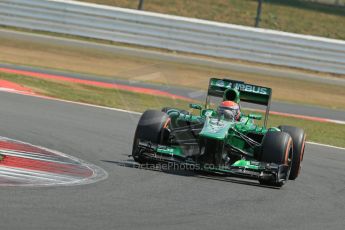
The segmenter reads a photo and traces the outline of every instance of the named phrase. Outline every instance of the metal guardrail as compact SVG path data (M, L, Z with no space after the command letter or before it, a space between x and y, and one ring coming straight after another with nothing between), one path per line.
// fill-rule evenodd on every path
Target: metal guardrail
M11 26L36 30L46 31L132 44L218 57L229 58L294 67L330 73L345 74L345 41L275 31L201 20L140 11L65 0L0 0L0 25Z
M314 2L323 4L332 5L341 6L345 6L345 0L303 0L305 1Z

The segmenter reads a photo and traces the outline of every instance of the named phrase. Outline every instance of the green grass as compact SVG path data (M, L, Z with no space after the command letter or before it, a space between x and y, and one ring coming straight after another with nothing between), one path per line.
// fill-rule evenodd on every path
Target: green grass
M268 126L270 127L272 126L276 127L280 125L289 125L303 128L307 134L307 140L320 143L328 144L336 146L345 147L345 125L336 124L330 123L315 122L306 120L287 117L280 116L276 115L270 115Z
M188 104L184 101L180 100L174 100L166 97L144 94L140 94L122 90L102 88L80 84L69 83L46 80L18 75L0 73L0 79L8 80L14 82L32 89L39 94L68 100L105 106L124 109L141 112L148 108L155 108L159 109L166 105L176 106L178 107L187 108Z
M345 39L345 7L338 7L330 6L309 2L297 0L263 0L261 27L271 29L297 33L321 36L339 39ZM257 0L171 0L145 0L144 5L144 10L168 14L197 18L249 26L253 26L256 15ZM139 0L81 0L79 1L117 6L120 7L136 9L138 5Z
M22 85L28 87L41 94L67 100L75 101L129 110L141 112L149 108L160 109L166 106L187 109L189 102L181 100L174 100L169 98L142 94L119 90L109 89L79 84L58 82L17 75L0 73L0 79L8 80ZM307 140L316 142L338 146L345 147L345 126L336 124L314 122L306 120L293 118L289 118L275 115L271 115L269 119L269 126L290 125L301 127L305 129L308 136Z

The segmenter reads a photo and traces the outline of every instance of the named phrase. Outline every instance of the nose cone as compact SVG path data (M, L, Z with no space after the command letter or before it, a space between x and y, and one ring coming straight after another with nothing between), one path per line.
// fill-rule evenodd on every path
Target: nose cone
M226 137L228 133L229 128L230 128L232 123L225 120L221 120L216 118L211 118L206 121L202 130L199 134L200 137L210 138L211 139L224 140Z

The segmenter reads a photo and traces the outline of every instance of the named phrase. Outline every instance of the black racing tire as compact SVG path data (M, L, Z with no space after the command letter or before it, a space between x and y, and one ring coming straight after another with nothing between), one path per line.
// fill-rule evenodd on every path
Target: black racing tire
M306 141L306 134L304 130L303 129L291 126L279 126L278 128L283 132L288 133L291 137L293 141L293 158L291 170L289 178L291 180L295 180L299 175L301 171L302 161L303 161L305 145Z
M293 155L293 143L292 139L288 133L281 132L275 131L268 131L263 139L261 157L261 161L269 163L284 164L291 166ZM260 184L278 187L282 187L289 177L290 168L286 175L285 181L278 182L264 179L259 180Z
M143 164L148 162L143 156L141 156L138 150L138 146L139 140L148 141L154 144L159 144L163 143L163 130L168 124L170 120L169 116L165 113L155 110L146 110L142 115L138 123L135 133L133 142L132 153L133 159L137 162Z

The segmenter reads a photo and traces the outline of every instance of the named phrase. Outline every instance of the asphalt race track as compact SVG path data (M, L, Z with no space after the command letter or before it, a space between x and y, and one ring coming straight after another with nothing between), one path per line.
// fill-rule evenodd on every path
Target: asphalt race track
M109 175L107 179L93 184L73 186L51 187L0 187L0 229L70 229L236 229L336 229L343 230L345 225L345 150L307 144L302 174L296 181L290 182L280 190L258 186L255 182L241 181L233 179L223 180L196 176L190 173L174 173L140 169L132 167L133 163L128 157L131 151L132 137L139 115L44 99L0 92L0 135L53 149L74 156L103 168Z

